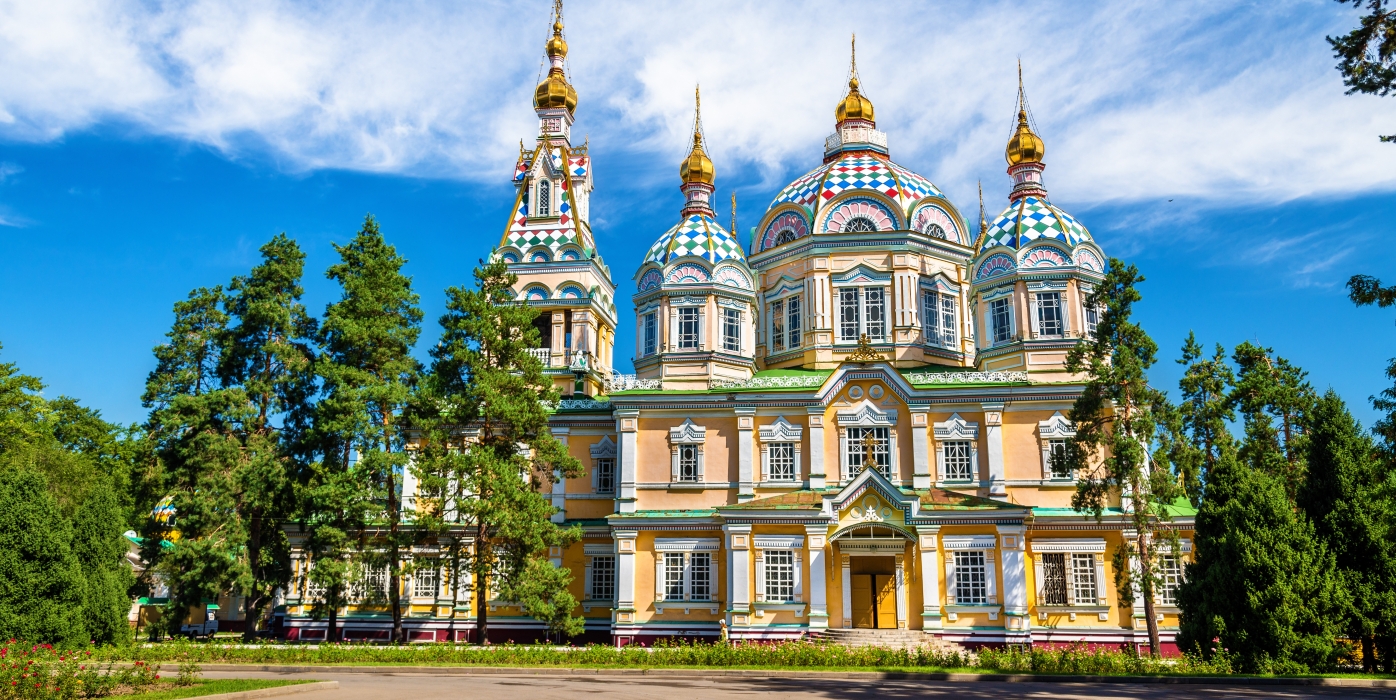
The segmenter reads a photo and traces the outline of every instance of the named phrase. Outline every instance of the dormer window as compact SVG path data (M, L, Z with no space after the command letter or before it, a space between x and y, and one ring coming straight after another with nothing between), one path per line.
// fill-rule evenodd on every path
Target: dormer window
M541 180L538 185L537 210L537 215L541 217L546 217L551 215L551 183L547 180Z

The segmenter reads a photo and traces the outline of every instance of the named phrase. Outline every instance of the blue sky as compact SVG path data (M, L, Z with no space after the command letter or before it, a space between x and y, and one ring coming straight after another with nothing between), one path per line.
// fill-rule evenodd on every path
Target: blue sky
M1396 351L1396 311L1353 308L1341 284L1358 271L1396 282L1396 258L1386 246L1396 205L1396 147L1377 143L1376 134L1396 132L1396 100L1345 95L1322 36L1346 31L1356 13L1330 0L1217 3L1036 3L1028 14L1017 3L714 3L694 14L692 4L578 2L568 4L569 69L580 96L576 133L589 135L596 163L593 218L598 244L620 287L622 365L634 344L629 298L641 253L678 215L677 163L684 153L693 83L703 84L705 129L718 171L719 201L735 188L744 232L784 183L815 165L846 75L848 32L859 32L859 71L898 162L936 181L966 213L975 210L974 183L982 178L991 215L1006 204L1002 152L1011 125L1016 61L1021 55L1034 117L1047 144L1046 181L1054 202L1081 218L1108 252L1139 265L1148 279L1138 315L1162 348L1155 384L1175 387L1177 350L1190 328L1206 343L1257 340L1307 368L1316 387L1338 389L1366 423L1375 418L1366 398L1385 386L1381 370ZM333 4L199 0L171 3L50 1L0 9L0 357L121 422L142 420L139 394L175 302L194 287L223 283L256 263L258 245L284 230L308 252L307 304L318 313L334 295L322 272L369 211L406 258L428 318L422 349L430 346L447 285L468 283L471 268L499 239L513 195L507 181L519 140L535 132L528 96L537 78L548 8L546 2Z

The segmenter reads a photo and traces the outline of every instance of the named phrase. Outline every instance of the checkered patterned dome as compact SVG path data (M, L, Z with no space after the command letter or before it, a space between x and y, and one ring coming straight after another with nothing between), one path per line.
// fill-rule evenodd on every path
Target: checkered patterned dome
M1054 239L1062 242L1073 248L1082 242L1093 240L1087 229L1071 216L1042 198L1029 196L1010 204L986 229L979 243L978 251L1000 246L1019 249L1038 239Z
M653 262L664 265L682 258L699 258L712 264L731 259L742 260L745 256L735 237L718 224L711 216L691 214L660 236L648 251L642 264Z
M788 203L797 203L813 215L812 220L819 221L825 204L838 195L851 190L876 191L891 198L900 205L902 215L906 216L911 205L927 196L944 197L943 193L927 179L890 161L864 154L850 153L819 167L797 179L781 191L767 210Z

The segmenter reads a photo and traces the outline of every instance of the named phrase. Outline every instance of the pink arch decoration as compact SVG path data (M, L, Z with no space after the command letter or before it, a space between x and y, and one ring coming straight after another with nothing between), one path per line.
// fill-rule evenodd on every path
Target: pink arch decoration
M984 280L1004 274L1010 273L1016 268L1013 260L1010 256L1000 253L991 256L979 265L975 278L977 280Z
M762 235L761 250L765 250L774 246L777 239L782 231L790 230L796 239L808 235L808 227L803 217L792 211L788 211L779 215L769 223Z
M709 281L710 277L707 271L699 265L689 263L680 265L670 270L666 278L666 282L671 283L700 283Z
M839 204L828 216L825 231L837 233L842 231L845 224L855 218L861 217L871 220L879 231L885 231L896 230L896 220L889 210L880 204L868 199L849 199Z
M1069 258L1061 251L1053 247L1044 246L1032 249L1024 258L1021 265L1026 268L1043 267L1054 267L1067 266L1071 264Z

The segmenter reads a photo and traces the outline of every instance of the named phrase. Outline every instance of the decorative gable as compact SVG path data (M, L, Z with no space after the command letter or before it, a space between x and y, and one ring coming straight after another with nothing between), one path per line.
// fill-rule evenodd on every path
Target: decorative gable
M801 440L803 427L789 422L782 415L773 423L761 426L758 431L761 442L797 442Z
M616 443L609 436L605 436L599 441L590 447L590 454L593 459L608 458L614 458L617 453Z
M978 436L979 426L978 422L970 422L963 419L958 413L954 413L947 421L933 424L935 438L939 441L950 440L977 440Z
M690 418L681 425L670 429L669 436L671 444L700 444L705 442L706 432L706 428L695 424Z
M1075 425L1058 411L1054 413L1052 417L1037 424L1040 437L1044 439L1065 439L1075 437Z
M837 412L837 422L840 427L857 426L890 427L896 424L897 415L894 410L884 411L880 409L870 401L865 399L851 409Z

